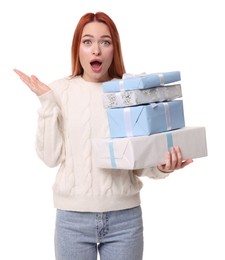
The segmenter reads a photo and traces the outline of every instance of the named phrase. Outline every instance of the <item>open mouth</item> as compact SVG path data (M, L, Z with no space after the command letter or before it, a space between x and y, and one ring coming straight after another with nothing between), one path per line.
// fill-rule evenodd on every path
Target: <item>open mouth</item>
M102 63L102 62L96 60L91 62L90 63L90 64L92 68L92 69L97 70L101 67Z

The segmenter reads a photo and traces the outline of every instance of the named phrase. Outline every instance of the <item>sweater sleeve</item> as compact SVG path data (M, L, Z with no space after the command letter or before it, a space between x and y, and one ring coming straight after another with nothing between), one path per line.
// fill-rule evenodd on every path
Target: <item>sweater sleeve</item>
M162 179L168 177L170 173L166 173L162 172L156 167L149 167L151 168L146 168L142 169L134 170L134 174L140 177L142 177L146 176L153 179Z
M51 90L44 95L38 96L42 106L38 111L38 125L36 137L36 151L39 157L47 166L51 167L55 167L63 161L65 157L63 136L62 133L62 117L60 109L56 102L54 95L53 90Z

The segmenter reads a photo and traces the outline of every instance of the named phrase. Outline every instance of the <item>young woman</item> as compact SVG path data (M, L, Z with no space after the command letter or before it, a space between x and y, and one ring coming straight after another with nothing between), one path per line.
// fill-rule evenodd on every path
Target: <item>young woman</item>
M42 105L39 111L39 120L37 133L36 148L39 157L50 167L60 166L53 188L54 198L54 205L57 209L55 236L55 252L57 260L96 260L98 250L101 260L141 260L143 253L143 235L142 216L140 204L140 192L142 185L139 176L148 176L152 178L165 178L170 172L184 167L189 164L192 160L183 161L179 147L174 147L166 155L166 163L152 168L140 170L121 170L101 169L96 167L92 154L92 138L109 138L109 132L107 115L102 103L102 82L117 78L121 78L125 70L118 31L114 23L109 16L102 12L94 13L88 13L81 17L74 34L72 45L72 75L55 81L48 85L44 84L35 76L30 77L18 70L14 70L25 84L38 96Z

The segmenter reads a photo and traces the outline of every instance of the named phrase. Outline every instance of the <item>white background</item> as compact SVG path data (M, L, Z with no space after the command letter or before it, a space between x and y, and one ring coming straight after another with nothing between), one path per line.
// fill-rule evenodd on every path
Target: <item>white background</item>
M19 259L28 260L54 260L53 238L54 234L55 208L53 208L51 187L57 170L48 168L37 158L34 148L37 118L37 110L40 104L35 95L23 84L12 70L17 68L29 74L34 74L47 83L70 74L70 50L74 29L80 17L87 12L103 11L109 14L116 24L120 33L126 68L127 72L135 73L180 70L186 125L191 126L205 126L207 131L208 157L197 159L187 168L177 171L164 180L154 180L143 178L142 203L145 229L145 245L144 260L173 260L200 259L225 260L225 215L224 210L225 188L224 150L225 144L222 124L224 124L223 106L225 46L224 33L225 18L221 0L206 1L162 0L114 1L100 0L45 0L41 1L27 0L7 0L0 3L0 142L0 257L5 260Z

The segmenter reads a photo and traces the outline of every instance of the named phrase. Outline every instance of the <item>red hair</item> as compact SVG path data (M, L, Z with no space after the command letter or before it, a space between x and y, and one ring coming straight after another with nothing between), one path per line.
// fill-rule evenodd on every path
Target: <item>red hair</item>
M118 31L113 21L109 16L102 12L101 12L94 13L87 13L81 17L78 23L74 33L71 50L72 72L72 77L83 74L83 69L80 63L79 58L79 50L81 39L82 34L84 26L88 23L95 21L103 23L107 25L109 29L112 38L113 50L113 60L108 72L109 72L109 76L112 78L122 78L122 76L125 72L125 68L122 53L120 39Z

